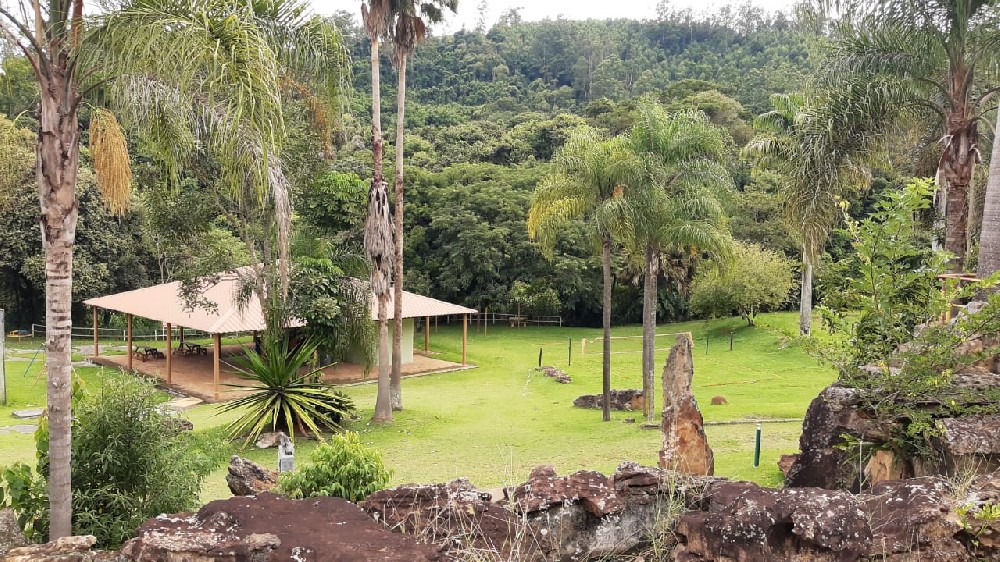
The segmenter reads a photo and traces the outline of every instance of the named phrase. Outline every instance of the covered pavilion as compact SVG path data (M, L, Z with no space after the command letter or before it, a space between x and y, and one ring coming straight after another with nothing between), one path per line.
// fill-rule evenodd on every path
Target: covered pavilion
M134 315L164 323L167 348L164 379L169 386L173 381L173 328L180 328L180 345L184 345L184 328L196 330L210 335L212 339L213 393L215 401L220 399L221 356L223 352L221 338L223 334L263 332L265 328L265 317L257 295L252 295L244 306L237 305L235 298L240 288L239 276L235 273L224 273L217 276L218 282L211 283L198 297L203 305L193 309L188 307L180 295L181 282L173 282L86 300L85 304L92 306L94 357L100 357L98 330L98 312L101 308L126 314L126 338L129 351L124 365L127 370L134 370L135 348L132 329ZM462 365L467 365L468 315L478 312L473 309L405 291L403 291L403 320L424 317L424 350L429 351L430 317L461 315L463 320L462 341ZM371 318L377 322L377 304L373 296L371 300ZM288 327L300 327L305 324L300 320L293 320ZM388 307L390 321L392 319L393 305L391 295Z

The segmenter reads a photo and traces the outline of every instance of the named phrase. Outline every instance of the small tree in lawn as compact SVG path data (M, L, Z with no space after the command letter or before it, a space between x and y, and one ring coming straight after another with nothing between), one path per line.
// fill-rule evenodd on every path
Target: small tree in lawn
M790 261L777 253L754 244L734 242L731 259L727 261L713 260L700 269L693 281L690 306L698 315L717 316L737 314L748 322L748 326L755 326L756 315L763 310L775 308L785 302L794 286Z

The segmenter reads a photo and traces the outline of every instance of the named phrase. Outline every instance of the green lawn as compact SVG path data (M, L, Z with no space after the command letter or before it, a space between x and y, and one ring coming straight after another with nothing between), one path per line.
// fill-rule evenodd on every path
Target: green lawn
M464 475L480 486L495 487L523 481L532 467L542 463L555 465L560 474L588 467L610 473L625 458L655 465L660 443L660 433L623 420L641 417L639 412L614 412L612 422L602 423L600 411L574 408L571 401L580 394L601 392L600 329L537 327L512 329L496 324L484 336L470 325L468 359L478 369L405 379L403 385L405 410L389 425L370 424L376 389L373 384L345 387L359 407L359 420L349 426L380 451L394 471L392 483L442 481ZM797 329L796 313L762 315L756 328L747 328L741 319L661 325L657 333L691 331L695 338L695 392L707 422L753 418L801 418L811 399L835 377L832 369L818 364L782 336ZM781 482L775 463L780 454L796 452L801 423L764 424L761 468L752 468L754 424L708 426L707 432L716 456L716 474L771 484ZM615 340L612 366L613 388L641 388L639 339ZM461 360L460 325L442 325L431 337L432 347L444 360ZM6 460L33 459L30 436L0 435L0 454ZM187 412L197 429L227 423L211 406L200 406ZM574 380L565 386L534 371L542 347L544 363L563 368ZM202 495L206 500L227 495L222 468L209 481ZM275 450L251 450L246 455L268 466L277 463ZM661 370L673 337L658 338L657 366ZM33 390L25 400L41 401L45 385L41 382L18 384ZM301 439L298 444L298 461L303 462L315 443ZM638 326L615 328L614 336L637 336L642 332ZM7 363L12 396L17 386L11 372L23 363ZM99 379L96 368L77 369L88 380ZM710 406L710 398L716 395L726 396L728 406ZM588 338L587 355L581 355L581 337ZM567 348L572 338L572 366L568 365ZM9 408L0 408L0 419L9 419ZM729 330L733 331L734 351L729 351ZM30 374L22 381L34 381Z

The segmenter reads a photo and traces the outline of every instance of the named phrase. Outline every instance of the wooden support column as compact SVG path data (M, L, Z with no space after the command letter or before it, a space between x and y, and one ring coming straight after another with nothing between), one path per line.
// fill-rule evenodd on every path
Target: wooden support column
M424 339L424 351L429 353L429 343L430 321L430 317L425 315Z
M214 398L217 402L220 397L219 389L220 381L220 369L221 347L221 338L220 334L213 334L213 340L214 356L213 360L214 364L213 366L214 378Z
M96 357L100 355L99 346L98 318L98 307L92 307L93 330L93 334L94 356Z
M172 382L172 357L173 353L172 344L172 327L171 323L166 323L166 383L169 384Z
M133 345L133 318L131 314L126 314L127 324L127 344L128 348L126 365L129 370L133 369L134 350Z
M465 365L467 364L467 340L468 314L464 314L463 317L462 347L462 364Z

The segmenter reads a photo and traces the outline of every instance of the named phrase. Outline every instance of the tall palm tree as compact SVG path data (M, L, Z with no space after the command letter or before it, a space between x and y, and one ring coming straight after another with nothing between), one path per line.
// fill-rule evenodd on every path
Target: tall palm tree
M825 95L777 94L772 97L773 110L754 119L755 137L744 147L743 154L757 167L776 171L783 182L783 199L787 224L802 245L802 279L800 297L800 334L807 335L811 332L812 287L813 272L831 229L841 213L838 202L843 197L868 185L868 168L883 161L883 146L895 120L905 109L900 102L900 90L893 84L877 79L841 84L840 88Z
M980 161L978 127L984 113L993 105L1000 81L997 74L998 51L996 47L1000 39L1000 3L996 0L883 0L878 2L844 1L849 23L843 26L836 50L836 64L832 65L835 76L870 77L876 75L894 80L902 87L907 101L926 109L928 114L938 118L942 149L937 174L945 223L944 249L953 255L952 270L963 269L968 246L968 191L976 164Z
M365 253L372 266L371 280L372 288L378 307L379 340L378 385L376 404L373 420L379 422L388 422L392 420L390 385L390 354L387 319L388 299L392 283L394 251L393 246L393 235L388 205L389 200L383 167L383 143L381 122L380 72L379 41L388 35L393 15L393 2L389 0L362 0L363 25L371 46L372 122L373 173L368 200L368 214L365 225L364 242Z
M539 241L543 254L551 258L560 228L567 219L586 218L591 225L601 244L603 287L603 360L602 364L603 420L610 421L611 359L611 298L612 284L611 257L614 234L622 229L628 220L623 194L629 181L634 179L634 172L640 167L626 137L604 140L592 129L582 129L573 133L554 158L556 170L537 186L528 217L528 231L530 237Z
M1000 131L1000 110L997 110L997 124L994 130L994 134L984 206L982 221L977 271L977 278L985 278L1000 270L1000 139L997 135Z
M719 191L733 188L732 178L720 161L726 152L728 142L724 132L712 124L703 112L668 113L661 105L647 99L640 102L630 140L634 150L644 162L639 189L629 190L632 227L628 234L629 244L636 255L640 255L645 272L643 306L643 355L642 360L644 412L649 422L655 419L654 379L655 337L657 305L657 283L660 272L660 261L662 253L692 250L725 254L729 247L729 238L721 205L717 197Z
M443 20L443 7L453 12L457 12L458 0L434 0L427 2L418 2L414 0L396 0L397 4L394 11L395 21L392 32L396 65L398 69L397 112L395 151L395 198L394 207L395 261L394 306L394 328L392 342L392 366L390 380L390 395L393 410L402 410L401 373L401 356L403 280L403 203L404 119L405 115L407 58L417 45L425 39L427 31L427 23L438 23Z
M85 28L83 0L24 1L18 10L0 4L0 19L7 34L30 61L40 88L40 109L36 157L46 278L46 341L47 403L50 432L49 502L51 539L66 536L72 532L70 343L73 249L78 212L75 188L79 158L79 108L87 93L102 87L103 97L118 109L142 110L147 116L187 105L185 128L157 127L162 121L146 122L124 119L129 127L141 128L177 150L161 154L178 166L199 132L212 128L211 143L234 162L245 137L254 137L265 158L246 157L240 170L228 170L230 177L256 178L261 193L267 190L269 174L279 153L283 130L279 89L278 57L271 44L272 36L263 29L251 7L223 0L159 2L155 0L124 2L98 17L89 30ZM128 200L131 180L122 129L114 115L97 111L91 140L102 189L112 208L123 210ZM193 116L190 110L200 102L210 106L203 115Z

